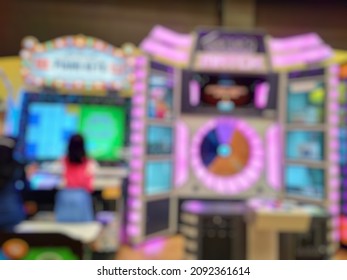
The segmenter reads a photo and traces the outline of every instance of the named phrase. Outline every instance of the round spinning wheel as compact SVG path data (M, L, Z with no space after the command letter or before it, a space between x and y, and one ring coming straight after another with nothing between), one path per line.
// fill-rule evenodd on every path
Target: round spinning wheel
M229 118L221 118L210 121L198 131L193 140L192 159L193 167L197 177L202 182L209 188L221 193L234 194L244 191L249 188L259 179L264 163L264 153L262 141L256 131L243 121Z

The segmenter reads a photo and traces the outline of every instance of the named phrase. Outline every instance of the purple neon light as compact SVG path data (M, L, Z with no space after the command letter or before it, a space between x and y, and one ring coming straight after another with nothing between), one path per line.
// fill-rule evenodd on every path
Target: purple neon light
M141 92L141 93L145 91L146 89L146 84L145 84L142 82L137 82L134 86L135 93L136 92Z
M283 38L274 38L270 39L269 44L270 48L272 52L287 52L293 50L301 49L304 48L317 46L322 44L322 39L315 33L307 33L309 34L305 34Z
M141 214L138 212L133 212L129 213L128 217L128 221L132 224L136 224L140 222L141 220Z
M200 148L203 138L208 134L210 130L218 127L220 119L215 119L206 123L196 134L193 140L192 144L191 157L193 169L197 178L209 188L217 192L232 195L237 194L251 187L259 178L264 165L264 150L262 142L257 133L244 121L230 119L230 125L234 126L236 129L243 132L249 142L251 156L247 166L238 174L232 176L224 177L217 176L209 172L204 165L198 152ZM225 119L223 119L224 124Z
M135 210L137 211L141 209L141 201L133 197L129 199L128 205L130 209Z
M190 48L192 44L193 40L192 36L189 34L180 34L162 26L158 25L157 24L152 30L149 36L149 37L166 43L175 46L185 48Z
M145 254L148 255L158 254L160 252L164 250L165 246L166 243L164 238L160 237L153 239L146 242L142 247Z
M135 64L137 67L141 67L145 68L145 67L147 63L147 58L143 56L139 56L141 57L137 57L135 63Z
M142 81L146 78L147 74L147 72L143 69L139 69L135 72L135 76L136 80L141 81Z
M144 109L141 107L135 107L133 108L131 113L133 117L138 118L142 118L144 114Z
M255 104L257 108L261 109L265 108L268 102L270 87L269 83L266 82L256 85L255 94Z
M136 225L129 224L127 227L127 232L130 237L135 237L139 236L141 232L140 233L140 228Z
M199 83L195 80L191 80L189 83L189 101L191 106L195 106L199 105L200 101L200 88Z
M194 212L192 213L197 213L203 211L205 208L204 204L202 203L204 202L193 200L195 201L189 201L189 203L185 203L184 208L185 211Z
M142 143L144 139L144 135L141 133L134 133L130 136L130 140L132 144L138 144Z
M140 146L135 146L131 148L131 155L135 157L137 157L142 156L143 152L143 148Z
M141 189L140 185L132 185L130 186L129 187L129 194L134 197L141 195Z
M130 175L130 179L131 183L137 183L137 184L141 183L142 179L142 174L140 173L134 173Z
M179 144L175 146L176 150L175 155L175 186L178 187L183 185L186 181L188 177L189 168L188 157L189 151L188 153L189 141L189 134L187 126L183 122L179 121L176 124L176 143L180 143Z
M173 61L180 63L187 63L189 59L189 51L185 50L176 49L168 46L163 45L163 44L152 39L151 39L146 38L141 44L140 48L152 55L164 58L165 59Z
M131 130L134 132L142 131L144 127L144 124L142 120L135 120L133 119L130 126L131 126Z
M217 137L220 143L224 144L228 144L228 143L232 137L233 131L234 130L232 124L231 126L230 119L228 122L227 120L225 121L221 120L217 128L216 129Z
M142 161L140 159L136 159L134 158L130 163L131 170L132 169L141 169L142 167Z

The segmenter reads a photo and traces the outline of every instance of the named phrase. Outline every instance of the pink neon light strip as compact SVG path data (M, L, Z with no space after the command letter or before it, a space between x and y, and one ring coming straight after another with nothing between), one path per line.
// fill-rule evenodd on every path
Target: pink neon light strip
M269 128L266 135L267 143L267 178L268 182L275 190L279 190L281 187L281 150L282 152L281 145L281 133L279 125L274 125Z
M195 106L199 105L200 101L200 88L199 83L195 80L191 80L189 83L189 101L191 106Z
M322 43L322 39L315 33L309 33L307 34L293 36L281 39L277 38L270 39L269 45L272 52L287 52L293 50L321 45Z
M193 40L192 36L188 34L180 34L162 26L158 25L152 29L152 30L149 36L150 38L170 44L174 46L185 48L190 48L192 44Z
M188 153L189 141L189 134L188 129L184 123L179 121L178 121L176 125L176 143L181 143L178 145L176 145L176 152L175 157L176 155L175 174L175 186L178 187L184 184L188 177L189 167Z
M272 60L274 66L277 67L283 67L300 64L309 63L313 63L318 62L331 57L333 53L332 49L328 46L322 46L316 49L304 50L294 54L277 55L273 55Z
M257 108L261 109L265 108L268 102L270 87L269 83L265 82L260 84L259 83L256 87L255 92L255 104Z
M184 50L178 50L164 45L156 41L150 39L146 39L141 43L140 48L150 54L180 63L187 63L189 59L189 52Z

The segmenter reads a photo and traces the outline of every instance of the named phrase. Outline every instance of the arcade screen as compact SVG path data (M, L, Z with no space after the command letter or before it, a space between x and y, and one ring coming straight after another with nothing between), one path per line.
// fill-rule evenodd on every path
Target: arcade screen
M288 89L287 112L287 119L289 123L307 124L311 124L311 125L323 123L325 118L324 114L325 106L326 91L324 83L322 81L314 79L292 79L289 84Z
M145 170L145 193L148 195L154 195L169 192L171 188L172 184L172 171L173 169L171 161L148 161Z
M102 98L91 98L80 96L64 96L37 94L28 94L22 118L23 128L21 132L20 143L21 154L28 160L44 161L60 159L66 152L66 149L69 138L72 134L77 133L84 135L89 156L101 162L113 162L120 159L120 152L124 144L125 139L126 109L124 106L113 104Z
M148 92L147 113L148 117L152 119L168 119L172 118L173 112L173 74L170 70L171 68L164 67L164 66L152 63L151 68L151 74L149 80Z
M310 168L306 166L292 165L286 168L285 173L286 192L288 196L300 197L317 201L323 200L325 196L325 175L323 170L321 169Z
M263 109L269 105L270 93L271 89L270 82L266 76L259 75L251 76L228 74L206 73L188 73L186 77L184 77L184 95L187 100L183 102L189 103L189 107L209 108L216 109L221 112L230 112L236 109Z
M301 131L288 131L286 139L286 154L289 159L298 160L307 160L318 161L323 160L324 154L324 135L322 132L308 131Z
M171 154L173 151L173 130L171 127L155 125L150 125L147 129L147 153L151 155L158 155Z

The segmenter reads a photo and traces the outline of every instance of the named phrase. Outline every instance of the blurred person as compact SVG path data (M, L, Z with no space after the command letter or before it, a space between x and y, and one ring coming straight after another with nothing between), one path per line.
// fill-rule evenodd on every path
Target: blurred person
M86 152L84 139L82 135L76 134L71 136L69 141L66 155L62 160L63 169L64 189L59 191L56 196L54 209L57 222L89 222L94 220L94 213L91 192L93 191L94 171L95 173L96 164L93 160L89 159Z
M63 160L63 176L65 184L65 187L69 189L74 188L82 188L91 193L93 189L94 174L96 167L96 162L88 158L86 151L85 145L85 141L82 135L76 134L71 136L68 145L67 153Z
M15 226L21 222L26 218L24 207L24 203L19 190L20 189L28 188L29 185L26 174L25 166L17 161L14 156L14 153L16 145L16 139L9 137L1 136L0 139L0 231L11 232L13 231Z

